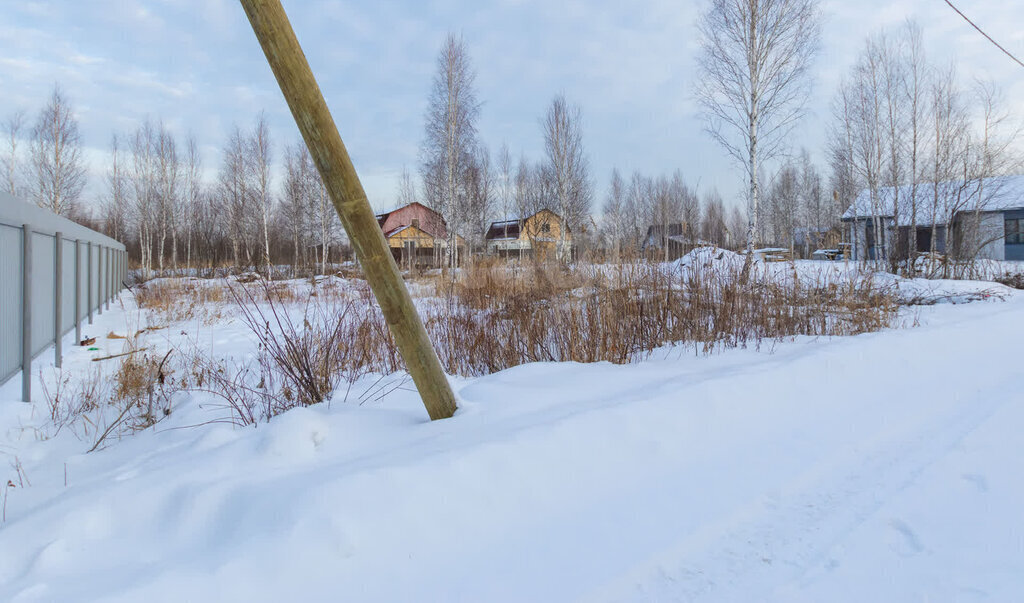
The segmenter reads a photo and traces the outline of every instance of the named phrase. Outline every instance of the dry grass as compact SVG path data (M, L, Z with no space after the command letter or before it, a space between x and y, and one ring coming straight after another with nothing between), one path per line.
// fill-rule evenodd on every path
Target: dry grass
M454 274L430 273L411 283L428 332L447 373L473 377L536 361L635 363L665 345L690 346L696 353L710 353L722 348L752 346L798 335L821 336L848 335L891 327L897 316L899 301L866 276L837 280L804 278L784 270L756 270L747 285L740 285L739 265L716 261L674 270L662 264L636 262L611 265L477 262ZM245 364L214 358L199 350L178 350L173 358L139 353L126 357L104 381L94 375L76 386L62 383L48 399L55 424L67 424L114 410L115 420L94 421L90 439L98 446L107 439L152 425L170 412L172 395L181 390L211 393L223 402L233 424L252 425L291 408L350 397L352 385L367 374L391 375L405 368L384 319L365 281L321 277L308 285L258 279L250 283L201 282L194 279L154 281L136 291L140 307L164 324L221 311L229 300L256 340L256 360ZM403 383L391 378L353 396L361 401L381 395Z
M756 272L747 285L739 285L739 266L709 264L670 272L663 265L640 263L609 266L478 263L449 278L435 275L419 280L413 288L433 294L418 300L427 330L447 373L469 376L482 375L534 361L637 362L664 345L687 345L702 353L799 335L821 336L848 335L891 327L897 315L898 301L867 277L836 281L803 279L774 272ZM262 281L232 290L244 320L259 342L258 367L235 367L235 372L250 375L243 386L236 377L220 379L221 397L228 401L237 422L250 423L298 405L315 404L329 399L339 388L369 373L390 374L405 368L386 325L367 287L330 292L320 284L299 302ZM232 374L220 368L218 375Z
M228 299L224 285L219 281L211 281L187 278L152 280L132 288L138 306L146 311L150 324L166 325L170 323L200 318L205 324L209 324L221 318L222 303Z
M897 301L867 278L853 279L840 284L824 282L807 285L798 278L781 278L765 272L756 275L746 287L739 284L739 266L703 265L673 273L656 264L634 264L611 267L575 267L534 265L529 267L481 266L465 271L450 287L438 291L445 301L440 311L428 313L427 328L448 373L477 376L531 361L559 361L628 363L642 359L654 349L668 344L689 345L706 354L718 348L753 345L796 335L826 336L847 335L886 328L896 319Z

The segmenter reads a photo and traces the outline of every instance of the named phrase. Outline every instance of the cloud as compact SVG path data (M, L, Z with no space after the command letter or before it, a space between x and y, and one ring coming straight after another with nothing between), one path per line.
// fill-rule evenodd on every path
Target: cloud
M372 200L391 204L403 165L415 169L436 53L448 31L463 34L478 72L478 94L483 103L480 136L492 149L507 141L513 154L540 159L542 144L539 121L554 93L563 92L583 109L585 139L599 193L613 167L661 174L679 168L690 182L720 188L727 198L737 198L744 184L721 150L703 133L691 95L697 39L694 22L703 3L655 0L641 4L600 1L499 0L485 3L448 0L389 2L288 2L284 3ZM278 149L298 139L297 131L240 7L231 0L99 0L79 3L9 2L0 29L5 48L0 61L0 118L21 107L33 111L41 105L55 81L59 81L78 108L87 145L96 150L89 160L98 165L112 133L131 131L146 118L163 119L181 138L192 132L200 144L207 173L215 171L223 141L233 123L248 128L259 111L266 110ZM827 17L810 116L792 140L819 152L823 144L833 89L856 58L868 33L914 18L921 24L930 56L937 61L959 59L964 77L986 76L1004 84L1019 116L1023 108L1024 82L1017 67L943 4L928 0L901 2L828 0L821 5ZM1011 3L964 3L963 9L1012 51L1024 55L1024 32L1018 26L1020 9ZM101 177L97 172L89 189L97 194Z

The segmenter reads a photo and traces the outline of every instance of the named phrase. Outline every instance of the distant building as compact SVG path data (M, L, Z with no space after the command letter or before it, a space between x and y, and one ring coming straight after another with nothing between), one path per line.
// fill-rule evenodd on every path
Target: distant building
M693 245L688 239L688 225L681 222L674 223L649 225L644 239L641 245L641 250L646 253L653 254L660 254L660 259L672 260L677 259L689 251L688 246Z
M1024 176L1016 175L976 180L918 184L916 188L916 204L910 203L915 193L910 185L878 189L874 200L868 190L863 190L842 217L849 238L852 259L883 259L888 257L894 244L899 258L907 258L910 254L910 229L916 224L916 253L932 252L955 257L967 255L981 259L1008 260L1024 260ZM897 197L899 201L898 215L893 215L893 202ZM935 230L935 243L932 247L933 225Z
M824 249L833 250L838 249L842 240L842 230L837 227L822 229L818 229L807 227L799 227L793 230L793 251L799 257L805 259L827 255L829 254L815 254L816 251Z
M570 229L561 216L547 209L543 209L525 219L515 218L491 223L485 237L488 253L506 257L535 257L539 259L554 259L565 260L571 258L572 236Z
M439 213L415 201L407 205L377 214L376 218L395 259L402 266L435 266L444 259L448 244L448 232L445 222ZM457 245L464 248L464 240L457 236Z

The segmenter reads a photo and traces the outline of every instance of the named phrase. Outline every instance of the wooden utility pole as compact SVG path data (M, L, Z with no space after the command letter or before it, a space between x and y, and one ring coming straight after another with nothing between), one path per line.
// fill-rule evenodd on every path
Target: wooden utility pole
M349 237L357 258L375 295L405 363L432 420L450 417L456 410L455 398L376 219L341 137L285 12L279 0L240 0L319 172L333 204Z

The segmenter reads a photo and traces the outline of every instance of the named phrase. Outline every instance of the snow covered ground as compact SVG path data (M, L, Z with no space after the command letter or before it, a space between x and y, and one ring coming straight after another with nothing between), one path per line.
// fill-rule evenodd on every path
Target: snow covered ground
M255 429L208 422L227 416L211 399L190 398L156 426L95 452L70 429L53 435L43 399L20 403L17 379L0 388L0 456L4 456L4 520L0 525L0 601L763 601L1016 601L1024 590L1024 407L1019 346L1024 339L1024 296L992 284L903 281L900 288L931 291L937 301L981 301L920 307L907 314L909 328L828 340L801 338L762 348L695 357L692 349L665 349L636 365L529 364L477 379L452 379L461 403L455 418L430 423L414 391L400 388L381 400L294 409ZM234 321L227 319L149 334L151 346L172 345L179 336L192 338L242 356L251 342ZM134 318L118 308L101 316L90 332L123 331ZM76 346L64 362L68 372L88 371L94 354Z

